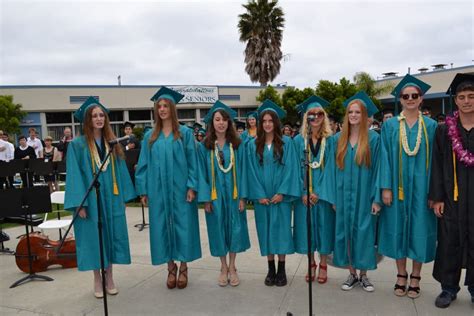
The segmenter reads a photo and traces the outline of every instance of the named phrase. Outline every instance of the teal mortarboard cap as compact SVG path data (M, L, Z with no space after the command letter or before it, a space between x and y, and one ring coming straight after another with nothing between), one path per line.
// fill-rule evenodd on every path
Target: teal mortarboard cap
M357 100L361 101L366 108L367 109L368 117L372 117L375 114L379 112L379 110L377 107L370 98L364 91L360 91L348 99L344 101L343 105L347 108L352 101Z
M259 116L261 116L263 112L267 111L268 110L275 112L279 118L281 120L286 117L286 111L281 108L276 104L272 101L268 99L266 99L258 109L257 111L258 111Z
M197 134L204 135L206 135L206 130L202 128L198 128L200 129L197 131Z
M258 120L258 112L256 111L252 111L248 113L247 113L246 117L247 119L252 117Z
M176 106L179 102L184 96L184 95L171 89L164 86L163 86L156 92L150 100L156 103L159 99L167 99L173 102Z
M151 130L153 127L151 126L145 126L143 130L143 132L144 134Z
M75 116L76 120L82 123L84 121L85 115L88 109L92 106L100 106L105 113L109 113L109 110L103 105L95 98L91 96L74 112L74 118Z
M235 121L236 128L240 128L245 129L246 125L244 122L239 121Z
M313 95L308 98L302 103L297 106L297 110L299 114L304 113L313 108L320 107L324 108L331 104L327 101L315 95Z
M231 120L233 121L237 115L237 112L218 100L219 101L216 101L210 109L207 115L205 116L204 121L207 125L211 121L213 114L218 110L223 110L229 114Z
M391 93L395 98L399 98L403 89L407 87L412 86L416 87L420 89L422 95L424 95L431 87L430 85L422 81L411 75L407 74L397 85Z

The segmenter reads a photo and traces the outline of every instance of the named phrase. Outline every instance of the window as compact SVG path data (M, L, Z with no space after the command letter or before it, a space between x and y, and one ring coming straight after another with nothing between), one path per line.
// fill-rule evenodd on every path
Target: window
M53 138L53 142L57 142L60 141L63 136L65 127L68 127L72 129L72 126L70 125L66 125L68 126L48 126L47 129L47 136L51 136Z
M201 121L204 121L204 119L209 112L210 109L200 109L200 115Z
M72 119L71 112L47 112L46 115L46 123L49 124L67 123L71 123L72 121Z
M129 120L132 121L148 121L152 119L151 113L150 110L132 110L134 111L129 111Z
M178 119L183 120L195 119L196 111L193 109L179 109L178 112Z
M108 114L109 118L111 122L116 121L123 121L123 111L110 111Z
M236 101L240 101L240 95L219 95L219 100L224 101L224 100L229 101L229 100Z
M238 111L238 117L245 118L246 118L247 114L253 111L255 111L258 109L256 108L239 108Z

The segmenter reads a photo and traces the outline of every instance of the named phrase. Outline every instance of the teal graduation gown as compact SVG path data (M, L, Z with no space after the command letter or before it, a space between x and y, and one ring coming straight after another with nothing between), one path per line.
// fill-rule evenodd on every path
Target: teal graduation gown
M248 130L246 130L240 135L240 139L241 138L243 143L247 146L250 141L256 138L251 136L250 136L248 132Z
M301 193L299 172L300 164L291 138L283 135L283 151L282 164L273 155L274 144L270 149L265 145L263 156L263 165L260 164L258 155L256 149L255 140L251 140L248 144L246 166L245 171L246 180L243 187L243 196L254 202L256 226L261 255L264 256L272 254L289 254L294 253L294 244L292 236L291 218L292 202L296 199L300 198ZM263 205L258 202L259 199L267 198L270 199L276 194L283 194L283 201L277 204Z
M245 146L242 142L236 151L234 150L238 195L236 199L233 198L234 182L233 171L232 169L225 173L218 167L218 161L215 156L214 150L208 150L203 143L199 143L198 148L200 166L199 171L199 178L198 201L202 203L205 202L211 202L212 179L211 174L211 152L214 163L214 171L215 183L217 194L217 200L212 201L212 213L205 213L206 217L207 229L211 255L217 257L225 256L230 252L235 253L242 252L250 248L250 243L247 222L246 211L239 211L239 203L241 196L243 161L245 157ZM230 162L230 146L226 143L222 150L224 154L224 168L228 167Z
M426 263L434 260L435 256L437 233L436 218L432 210L428 209L428 201L429 181L431 165L431 154L435 132L437 125L435 121L427 117L423 117L425 123L429 141L429 152L426 151L426 139L423 131L419 152L414 156L410 157L402 150L403 185L404 191L404 201L398 200L399 168L399 124L398 117L393 117L383 124L381 135L381 156L380 189L392 189L393 199L391 206L383 206L380 214L379 229L379 252L394 259L409 258L422 263ZM417 121L411 129L406 125L409 148L413 149L415 145L419 122ZM427 155L429 164L427 171L426 165Z
M380 195L376 183L379 169L380 149L380 138L377 132L369 130L369 144L371 159L371 165L368 169L365 165L360 166L355 162L357 147L357 143L353 148L349 143L344 161L344 170L339 169L336 164L337 144L341 134L339 133L332 137L330 158L323 174L322 185L318 186L316 190L320 198L336 206L335 217L335 229L334 262L335 266L344 267L351 266L356 269L365 270L371 270L376 269L376 250L375 246L376 230L376 217L371 212L373 202L380 203Z
M149 210L151 256L153 265L158 265L173 260L189 262L201 257L201 251L199 227L197 199L190 203L186 201L187 191L191 189L196 192L198 187L198 167L196 145L193 133L190 129L184 126L180 126L180 136L176 141L172 132L167 137L162 132L150 147L149 140L153 130L149 131L144 137L137 167L135 173L137 194L148 196Z
M326 255L332 253L334 246L334 237L335 215L331 205L327 201L319 200L316 204L311 207L311 219L312 229L311 252L317 251L321 254ZM308 245L307 230L307 206L305 206L301 198L295 201L294 222L294 240L296 253L307 254ZM323 166L316 169L309 169L312 174L312 183L313 191L315 194L322 178L323 170L327 167L327 163L331 150L330 148L331 140L330 136L326 141L326 147L323 160ZM299 133L294 139L295 147L300 161L305 161L305 148L304 139ZM307 194L306 187L306 168L301 168L300 177L302 192L302 196ZM321 148L315 158L311 154L312 161L319 161L321 153Z
M106 268L111 264L130 264L131 260L125 210L125 202L135 199L136 195L124 160L120 158L115 158L115 174L119 192L118 196L113 194L112 161L108 164L107 169L99 175L101 212L103 227L104 263ZM64 208L73 212L78 208L94 176L93 175L90 152L85 136L76 138L69 144L66 159L67 173ZM84 205L87 215L85 219L78 217L74 224L74 228L76 243L78 270L83 271L100 269L100 254L98 230L98 214L96 193L93 189L86 200ZM95 170L99 170L96 165Z

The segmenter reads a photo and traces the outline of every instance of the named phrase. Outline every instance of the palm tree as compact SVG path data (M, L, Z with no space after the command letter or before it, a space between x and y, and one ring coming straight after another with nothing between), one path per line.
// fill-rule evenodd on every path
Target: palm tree
M266 86L268 82L273 81L280 71L280 62L283 56L280 48L281 46L284 23L284 14L282 8L277 6L278 0L252 0L242 6L246 9L246 12L239 15L239 21L238 26L240 34L240 41L247 43L245 50L245 61L246 65L245 69L249 76L252 82L259 82L262 86Z

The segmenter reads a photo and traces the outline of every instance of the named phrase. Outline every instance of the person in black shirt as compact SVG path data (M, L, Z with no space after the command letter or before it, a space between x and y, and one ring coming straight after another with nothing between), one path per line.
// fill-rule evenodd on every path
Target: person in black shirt
M37 159L35 151L32 147L27 145L27 141L26 136L22 135L18 138L19 142L19 146L15 149L14 155L14 159L20 159L24 160L31 159ZM27 180L26 175L25 173L21 173L22 185L24 187L33 187L33 176L30 172L28 179Z

